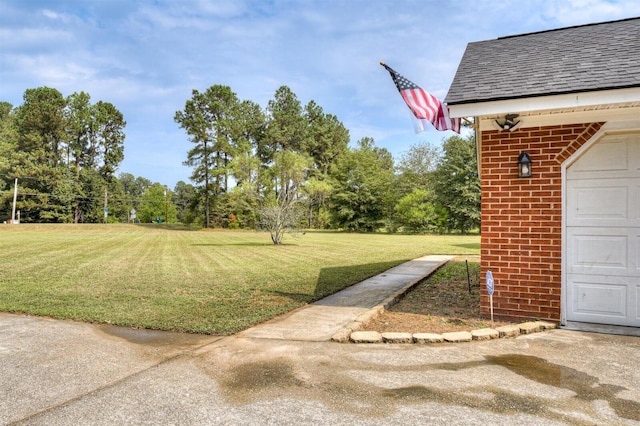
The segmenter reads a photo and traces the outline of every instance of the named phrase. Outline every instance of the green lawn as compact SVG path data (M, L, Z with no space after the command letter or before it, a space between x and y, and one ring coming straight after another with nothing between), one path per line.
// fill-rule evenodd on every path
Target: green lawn
M287 236L281 246L272 245L268 233L172 230L159 226L107 225L0 225L0 311L15 312L100 323L211 334L230 334L325 296L403 262L428 254L479 254L479 236L423 236L311 232L295 237Z

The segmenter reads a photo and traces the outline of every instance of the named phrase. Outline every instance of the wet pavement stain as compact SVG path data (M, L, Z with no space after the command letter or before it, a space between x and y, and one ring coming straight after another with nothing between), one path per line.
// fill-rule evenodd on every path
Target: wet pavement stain
M524 355L504 355L502 356L490 356L486 357L489 363L506 368L515 373L530 380L543 384L569 390L575 392L575 398L585 401L603 400L608 402L611 407L618 416L631 420L640 421L640 402L618 398L615 394L627 389L619 386L599 383L599 379L595 377L571 368L551 363L541 358Z
M322 401L325 405L337 411L351 412L356 411L366 417L382 417L389 407L382 407L378 406L380 390L376 387L372 387L347 378L336 378L332 373L315 375L305 380L299 379L293 366L285 360L269 360L246 363L236 366L223 376L221 381L222 387L226 392L227 399L238 404L246 404L260 400L273 400L291 394L310 400ZM317 365L323 369L328 366ZM214 371L210 370L213 375L218 375ZM305 369L305 373L310 372Z
M445 390L431 387L419 386L411 386L404 388L389 389L383 392L384 397L398 399L407 402L434 402L447 405L456 405L493 412L499 414L529 414L548 418L554 420L569 421L573 418L552 412L547 407L548 401L530 396L518 395L492 386L468 388L464 392ZM489 398L481 396L487 394L492 396Z
M303 382L296 378L292 366L283 361L275 360L277 361L258 362L241 365L235 369L233 375L230 380L226 382L226 386L239 390L255 389L271 387L283 387L302 386Z
M484 361L474 361L458 363L429 364L430 369L455 371L487 365L494 365L506 368L516 374L538 383L572 391L576 394L574 398L586 402L605 400L618 416L629 420L640 421L640 402L616 397L617 393L627 389L616 385L600 384L598 378L568 367L551 363L539 357L515 354L498 356L487 356ZM568 421L567 417L556 412L547 410L547 406L553 406L548 401L529 396L524 397L494 387L480 388L471 388L476 391L488 391L494 395L494 399L489 402L475 398L448 392L443 395L441 390L417 386L406 388L393 389L386 392L386 396L405 398L409 395L421 395L423 399L435 402L451 403L452 400L458 405L489 410L500 413L509 413L520 412L541 415L550 419Z
M640 421L640 403L617 397L624 387L600 383L598 378L568 367L551 363L541 358L526 355L510 354L498 356L486 356L484 360L455 363L424 364L410 368L415 371L458 371L488 366L499 366L536 383L572 391L574 396L553 399L512 392L496 386L473 386L460 390L442 389L437 387L416 385L390 389L335 374L331 365L323 364L296 367L286 359L262 361L242 364L228 370L222 384L228 398L242 404L256 400L278 398L292 391L299 397L317 400L338 411L358 412L365 417L383 417L401 405L432 402L478 409L506 415L526 414L561 422L589 425L603 421L591 403L596 400L606 401L619 418ZM387 371L407 371L406 368L386 367ZM371 365L370 373L374 374L381 367ZM366 371L366 366L359 366Z
M123 339L134 344L166 347L171 346L181 347L186 346L196 346L216 338L214 336L210 336L198 334L192 334L157 330L145 329L141 329L119 326L100 324L95 327L102 332L111 336Z
M640 421L640 402L619 398L615 394L627 389L620 386L605 384L600 384L598 378L568 367L551 363L539 357L516 354L509 354L499 356L487 356L484 361L475 361L456 363L448 363L430 364L428 368L437 370L456 371L488 365L496 365L507 369L518 375L541 384L572 391L576 394L574 398L586 402L605 400L618 416L629 420ZM519 407L517 411L528 412L536 412L527 409L535 398L527 397L523 399L516 395L511 395L495 388L490 391L495 394L496 400L500 399L504 401L513 400L513 407ZM510 405L503 403L490 404L482 403L485 408L489 407L493 411L504 412L504 407ZM474 401L468 400L462 405L475 406ZM434 395L433 389L423 393ZM533 407L544 407L539 403L534 403ZM404 393L399 391L398 396Z

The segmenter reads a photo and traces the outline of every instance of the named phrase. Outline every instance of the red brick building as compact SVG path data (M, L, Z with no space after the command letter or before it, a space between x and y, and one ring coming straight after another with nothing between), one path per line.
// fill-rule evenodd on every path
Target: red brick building
M483 276L490 270L495 280L494 316L506 319L541 319L554 321L568 328L596 330L640 335L640 17L508 37L468 44L446 99L452 117L475 117L482 194L481 265ZM519 159L525 152L530 160L531 177L519 177ZM489 295L482 292L482 312L489 316Z

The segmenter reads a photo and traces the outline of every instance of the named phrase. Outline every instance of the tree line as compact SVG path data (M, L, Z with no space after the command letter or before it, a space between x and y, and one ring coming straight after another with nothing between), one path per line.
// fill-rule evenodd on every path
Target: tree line
M97 221L100 217L96 205L101 205L105 192L113 183L114 174L124 155L124 128L126 123L121 112L111 103L100 101L93 103L86 92L74 93L66 98L56 89L42 87L25 91L23 104L15 108L7 102L0 103L0 189L7 189L17 177L20 181L20 200L18 206L27 222L62 222ZM3 199L7 200L6 190Z
M304 105L287 86L280 87L264 109L252 101L239 99L229 86L215 85L201 92L196 89L174 117L176 124L184 130L191 144L183 164L192 169L191 183L180 182L171 190L160 184L125 173L114 175L124 155L124 117L112 104L100 101L92 103L89 95L83 92L64 98L56 89L40 88L25 91L23 104L15 108L7 102L0 103L0 193L4 202L0 208L0 216L8 217L15 177L20 179L19 207L24 222L70 222L131 221L133 211L137 220L193 223L206 227L269 229L274 243L279 243L283 233L292 228L340 229L349 231L466 232L479 226L479 182L476 169L475 140L471 137L453 136L443 141L441 149L425 142L412 147L395 160L387 149L377 146L372 138L364 137L351 146L349 132L336 116L325 112L313 100Z

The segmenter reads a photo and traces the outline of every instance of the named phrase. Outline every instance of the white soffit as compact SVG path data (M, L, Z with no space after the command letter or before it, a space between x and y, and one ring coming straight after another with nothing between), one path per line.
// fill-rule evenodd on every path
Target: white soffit
M599 111L603 109L617 109L621 106L631 107L640 106L640 87L624 89L556 95L485 102L452 105L448 105L451 117L471 117L486 118L497 117L516 112L522 116L538 114L548 115L555 111L556 115L560 111L570 112ZM529 124L523 123L527 128Z
M518 118L522 123L520 127L524 128L529 127L539 127L598 122L612 122L632 120L637 120L640 116L640 102L635 103L606 105L600 105L596 107L567 109L546 111L538 111L530 113L522 113ZM495 130L494 120L503 118L505 114L488 117L479 117L480 131Z

